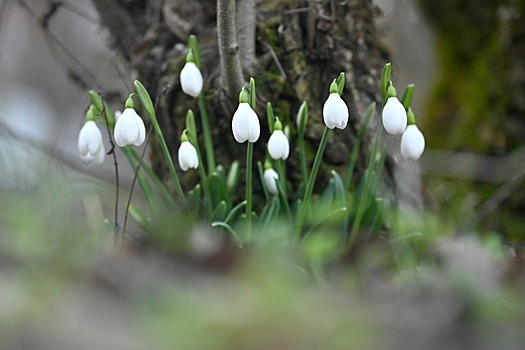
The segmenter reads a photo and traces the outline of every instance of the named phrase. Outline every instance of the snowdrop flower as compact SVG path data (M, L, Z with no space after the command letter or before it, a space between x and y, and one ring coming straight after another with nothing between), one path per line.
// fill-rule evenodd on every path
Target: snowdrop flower
M264 178L266 186L268 190L271 194L276 194L278 193L278 189L277 182L279 178L279 177L276 171L272 168L266 168L264 172Z
M425 140L423 135L416 125L414 124L412 125L408 125L402 136L400 149L402 157L407 158L411 158L417 161L421 156L425 147Z
M180 168L184 171L186 171L190 168L196 169L199 165L199 162L196 148L188 141L187 137L184 132L181 139L182 141L178 151L178 159Z
M134 104L131 98L128 98L125 109L117 120L114 129L114 135L115 141L119 147L122 147L130 145L140 146L145 140L145 126L143 121L134 109Z
M260 135L260 127L259 120L255 112L250 106L248 102L248 96L244 87L240 94L239 100L240 102L238 107L232 119L232 129L235 140L239 143L243 143L246 141L253 143L257 141Z
M342 99L338 91L338 87L334 79L330 87L330 94L324 105L323 110L323 117L325 124L329 129L333 129L336 127L340 129L346 128L348 120L349 114L348 108L346 104Z
M407 124L407 114L405 108L399 100L398 100L396 91L394 87L391 85L388 89L388 96L390 96L387 101L383 109L382 115L382 119L383 125L386 131L390 134L403 134L406 128Z
M78 150L81 158L84 163L88 165L92 163L99 165L103 164L105 160L106 154L101 132L94 120L87 120L85 124L82 128L79 133L78 140Z
M203 86L203 78L201 73L194 61L193 54L193 50L190 50L186 58L186 63L180 73L180 81L183 92L195 98L201 93Z
M290 148L288 139L282 130L282 124L278 118L276 118L275 126L274 131L270 137L268 144L268 151L272 159L276 160L278 159L282 159L284 160L288 158Z

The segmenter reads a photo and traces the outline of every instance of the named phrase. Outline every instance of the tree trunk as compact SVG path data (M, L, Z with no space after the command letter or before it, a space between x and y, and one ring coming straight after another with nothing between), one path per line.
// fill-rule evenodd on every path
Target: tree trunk
M355 141L356 129L367 106L373 101L380 103L379 81L382 67L387 61L387 55L377 36L375 18L380 13L371 0L335 1L287 1L265 0L257 2L256 23L255 64L244 62L244 80L248 82L247 65L257 83L258 113L261 123L262 136L255 146L255 160L264 161L265 144L269 137L265 114L266 102L272 102L276 115L295 132L295 115L303 100L308 101L310 114L306 135L309 161L313 159L323 131L322 107L329 93L329 84L342 72L346 72L346 87L342 96L351 110L348 129L333 132L323 159L320 182L327 180L331 167L343 170ZM100 14L102 23L109 30L114 46L127 59L135 74L146 86L154 99L159 98L158 117L173 155L177 151L187 109L192 108L198 117L197 101L181 92L178 72L183 68L188 34L196 34L201 45L203 74L213 140L217 155L217 163L226 166L234 159L244 160L246 149L235 142L231 130L231 120L239 90L225 94L222 83L216 25L216 0L165 0L161 9L154 6L155 1L133 0L92 0ZM358 179L366 164L375 128L379 125L375 118L365 139L356 169ZM295 178L299 176L299 160L292 141L292 155L288 163L288 174ZM156 169L162 174L167 174L158 155L162 153L153 145L151 158ZM391 176L386 171L388 187L392 188ZM193 179L183 179L188 189ZM242 26L244 33L250 29Z

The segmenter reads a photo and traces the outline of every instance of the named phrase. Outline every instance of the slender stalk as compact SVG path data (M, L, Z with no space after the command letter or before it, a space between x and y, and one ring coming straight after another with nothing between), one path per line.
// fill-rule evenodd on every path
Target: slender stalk
M303 199L300 210L296 226L296 230L297 236L300 236L303 224L305 219L313 189L318 172L327 143L330 129L325 126L321 140L314 162L307 184Z
M286 182L286 177L285 160L281 159L278 159L276 162L276 166L279 178L280 183L281 183L284 194L287 199Z
M198 97L198 102L201 119L202 126L204 138L205 148L207 163L208 174L211 174L215 169L215 159L213 143L209 123L209 119L207 111L205 97L202 92Z
M246 168L246 209L247 231L247 239L249 243L251 239L252 209L252 180L253 176L252 174L253 152L253 143L248 141L247 149Z
M106 128L111 147L111 149L108 154L112 154L113 159L114 163L115 175L115 182L116 186L115 193L115 207L114 212L115 232L115 241L116 243L117 234L119 226L118 220L119 192L119 171L114 141L113 140L112 129L105 107L102 111L103 113L105 122L107 127Z
M304 140L304 133L300 133L298 139L298 144L300 159L300 165L302 177L305 181L308 177L308 171L306 158L306 154Z
M369 197L370 185L372 180L372 176L374 172L373 165L376 161L376 157L378 150L381 138L381 128L378 128L369 162L364 180L363 191L359 199L356 215L353 222L352 229L347 245L350 248L355 240L360 228L362 218L364 214Z

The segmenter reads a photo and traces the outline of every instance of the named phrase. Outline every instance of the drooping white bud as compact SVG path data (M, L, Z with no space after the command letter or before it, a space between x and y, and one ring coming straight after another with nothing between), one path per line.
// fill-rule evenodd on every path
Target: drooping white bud
M114 135L115 141L119 147L122 147L130 145L140 146L144 142L145 138L145 126L143 121L133 108L126 108L116 122L114 130Z
M348 108L346 104L338 93L332 92L329 96L324 105L323 110L323 116L325 124L328 128L333 129L336 127L340 129L346 128L348 120L349 114Z
M193 62L186 62L180 74L180 81L183 92L195 98L201 93L203 86L203 78L201 73L197 65Z
M235 140L239 143L244 143L246 140L253 143L257 141L260 135L260 127L259 120L256 114L247 102L241 102L232 119L232 129L234 136Z
M198 155L195 147L188 141L181 142L178 152L178 159L180 168L184 171L186 171L190 168L196 169L199 165Z
M402 136L400 150L402 157L407 158L411 158L417 161L421 156L425 147L425 140L423 135L416 125L408 125Z
M99 165L101 165L105 160L106 154L101 132L97 125L95 121L88 120L82 128L79 133L78 140L78 149L80 156L82 160L85 164L89 164L93 163Z
M290 149L289 143L288 139L282 130L275 130L270 137L268 144L268 151L272 159L276 160L278 159L282 159L284 160L288 158Z
M278 189L277 182L279 178L279 177L276 171L272 168L266 168L264 172L264 177L266 186L268 190L271 194L275 194L278 193Z
M382 115L382 119L383 125L386 131L390 134L402 134L405 130L407 126L407 115L404 107L399 100L395 97L389 97L383 109Z

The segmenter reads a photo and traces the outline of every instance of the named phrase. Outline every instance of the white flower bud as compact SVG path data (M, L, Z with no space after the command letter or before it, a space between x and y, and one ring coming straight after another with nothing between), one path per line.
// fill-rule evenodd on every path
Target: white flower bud
M239 104L238 108L234 114L232 121L232 129L234 136L235 140L239 143L244 143L246 140L253 143L257 141L260 135L260 127L259 120L256 114L253 110L248 103L244 102Z
M386 131L390 134L401 134L405 131L407 124L407 115L404 107L399 100L395 97L389 97L383 109L382 116L383 125Z
M269 168L264 171L264 175L263 175L265 180L266 186L268 190L271 194L275 194L278 193L278 189L277 182L279 178L279 177L276 171L272 168Z
M417 161L421 156L425 147L425 140L423 135L416 125L408 125L402 136L400 150L402 157L407 158L411 158Z
M348 108L346 104L342 99L338 93L331 93L325 103L323 109L323 116L325 124L328 128L333 129L336 127L340 129L346 128L348 120L349 114Z
M272 159L276 160L277 159L287 159L289 155L290 148L288 139L282 130L275 130L270 137L268 144L268 150L270 155Z
M180 168L184 171L186 171L190 168L196 169L199 165L198 155L195 147L188 141L181 142L178 152L178 159Z
M89 120L91 121L86 121L85 125L82 128L79 133L78 140L78 149L80 156L82 160L85 164L89 164L93 163L99 165L101 165L105 160L106 154L101 132L97 125L96 125L95 121Z
M203 78L201 73L197 65L193 62L187 62L183 68L180 73L180 81L183 92L195 98L201 93L203 86Z
M114 135L115 141L119 147L123 147L128 145L132 145L139 146L144 142L145 138L145 126L143 121L133 108L126 108L116 122L114 130Z

